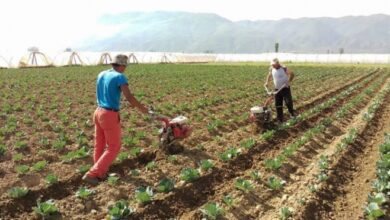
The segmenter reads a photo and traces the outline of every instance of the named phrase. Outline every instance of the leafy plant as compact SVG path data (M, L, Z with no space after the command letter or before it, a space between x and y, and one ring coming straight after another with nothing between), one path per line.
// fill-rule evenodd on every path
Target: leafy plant
M262 139L268 141L266 140L270 140L274 137L275 133L275 130L268 130L268 131L262 134L261 137Z
M238 189L247 193L253 190L254 189L253 185L250 181L242 179L237 179L235 183L235 187Z
M128 158L129 157L129 153L127 152L122 152L120 153L119 153L116 159L117 162L121 162Z
M145 204L151 202L153 198L153 192L152 188L148 186L149 187L141 187L137 189L136 189L135 193L135 197L137 201L141 204Z
M44 161L39 161L32 166L33 171L37 171L35 172L41 171L46 167L47 163L47 161L43 160Z
M23 149L27 148L27 143L24 141L17 141L14 146L15 149Z
M200 169L203 171L207 171L213 168L214 168L214 164L212 160L208 159L206 160L204 160L200 161Z
M169 157L167 158L170 163L173 164L178 164L178 160L176 155L169 155L171 156L167 156Z
M258 170L255 170L251 171L250 175L253 180L258 181L261 179L261 174Z
M234 200L232 196L230 195L226 195L223 197L223 201L228 207L232 207L234 203Z
M318 190L318 186L314 184L315 185L312 184L308 186L308 187L311 193L312 192L313 193L317 191Z
M280 210L280 218L281 220L285 220L289 218L292 214L289 208L287 207L282 207Z
M175 184L173 180L168 178L165 178L161 180L157 186L157 191L160 192L164 192L166 193L171 191L175 188L174 187Z
M196 180L200 177L200 174L198 170L197 169L189 168L184 168L181 172L180 176L181 180L183 180L187 182L192 182Z
M377 168L377 178L382 181L386 181L390 180L390 171L389 171L386 169Z
M380 158L377 162L377 167L378 169L382 169L389 170L390 168L390 154L381 154Z
M40 137L39 144L42 145L44 147L45 147L49 146L50 142L49 144L49 139L46 137L42 137L41 139Z
M111 185L117 185L118 181L120 178L116 176L109 176L107 179L108 184Z
M388 181L384 181L376 179L373 183L372 185L376 192L384 192L386 190L390 190L390 183Z
M76 195L77 197L82 199L86 199L95 193L95 191L93 190L91 190L85 187L81 187L76 193Z
M390 141L385 141L385 143L384 143L379 146L379 150L381 154L388 154L386 153L390 152ZM390 136L387 136L388 139Z
M218 203L212 202L213 203L208 203L203 206L200 210L207 218L215 220L216 219L221 216L223 216L225 211L224 210Z
M52 200L48 200L45 202L40 202L40 200L37 201L37 206L35 207L33 207L33 209L36 213L40 215L44 218L54 214L57 213L58 213L58 209L55 205L54 201Z
M248 149L253 148L251 147L255 146L256 142L253 138L249 138L248 140L241 142L241 147Z
M90 153L91 152L87 150L85 146L83 148L82 146L79 150L73 151L72 151L63 156L61 156L61 160L65 162L70 162L76 159L84 158L89 156Z
M7 150L5 146L6 145L0 144L0 156L4 155Z
M135 176L139 176L141 172L139 169L132 169L129 173L130 175Z
M321 182L326 181L328 179L328 175L325 173L321 172L321 173L317 175L317 179Z
M145 139L146 135L145 131L138 131L137 133L136 131L135 137L140 140Z
M108 211L109 217L110 220L117 220L124 219L131 215L134 211L129 205L127 201L123 200L120 200L116 202L115 205L111 206L108 207Z
M270 188L274 190L278 190L281 189L286 182L285 181L272 176L272 177L269 178L267 184Z
M154 170L157 166L155 161L153 161L149 162L146 166L146 169L149 170Z
M64 149L64 148L66 145L66 141L62 140L59 139L59 140L54 141L52 145L52 148L56 150L60 150Z
M232 147L233 148L230 148L224 152L220 154L219 158L224 162L226 162L237 156L240 152L240 150L236 148Z
M370 203L369 203L367 207L365 209L367 219L371 220L375 220L383 216L384 216L384 211L380 208L378 204L374 202Z
M296 149L292 146L289 146L283 149L283 155L287 156L285 157L290 157L294 154L295 150Z
M348 145L353 143L354 141L357 137L357 130L355 128L351 129L348 133L347 136L342 139L342 142Z
M50 185L54 184L58 182L58 177L54 174L48 174L45 179L45 182L49 185Z
M266 159L264 163L266 168L268 169L277 170L280 168L281 168L283 161L283 157L279 156L275 157L277 158L271 159Z
M29 166L25 165L19 165L18 167L17 165L15 169L18 174L24 174L28 173L28 172L30 168Z
M16 153L18 154L14 154L12 157L12 160L16 162L22 160L23 158L23 154L19 153Z
M207 124L207 128L210 133L216 132L218 129L218 128L222 127L225 123L222 120L218 119L214 119L209 123Z
M381 205L384 204L387 200L386 196L384 195L386 194L380 193L376 193L374 196L370 195L368 197L368 202L370 203L374 203L372 202L379 204L377 205Z
M130 151L130 155L134 157L138 156L142 151L143 150L139 147L133 147Z
M45 157L47 154L47 150L43 149L42 149L38 151L37 154L39 156Z
M25 188L16 187L14 187L8 190L8 195L13 198L19 198L23 197L29 192L28 188L24 187Z
M122 143L123 141L123 146L127 147L127 148L136 146L137 145L139 144L139 140L135 137L133 137L127 136L123 138ZM137 149L133 152L136 153L138 149L135 147ZM133 153L132 156L135 156Z
M84 174L89 171L89 170L91 167L91 165L87 164L85 165L83 165L78 168L77 171L78 172L82 174Z
M318 165L321 171L327 170L329 166L328 159L328 157L323 155L321 155L320 158L319 162L318 160Z

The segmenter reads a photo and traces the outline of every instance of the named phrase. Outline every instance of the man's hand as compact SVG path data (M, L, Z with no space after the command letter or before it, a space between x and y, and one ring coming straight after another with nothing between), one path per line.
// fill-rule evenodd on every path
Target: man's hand
M149 116L154 119L155 117L156 119L156 114L154 110L153 111L153 107L149 107L148 112Z

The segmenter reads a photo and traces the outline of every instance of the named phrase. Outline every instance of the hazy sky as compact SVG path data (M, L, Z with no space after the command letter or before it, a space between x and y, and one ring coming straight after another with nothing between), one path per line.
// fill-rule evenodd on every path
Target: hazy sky
M28 46L37 46L43 51L54 50L62 50L66 47L74 45L83 38L92 40L96 37L108 36L117 31L121 27L105 26L97 23L97 19L104 14L117 13L131 11L154 11L158 10L171 11L206 12L215 13L234 21L247 19L251 20L308 17L319 17L323 16L338 17L349 15L367 15L381 13L390 14L390 0L273 0L237 0L233 1L219 0L94 0L2 0L0 8L0 54L9 53L16 51L25 51Z

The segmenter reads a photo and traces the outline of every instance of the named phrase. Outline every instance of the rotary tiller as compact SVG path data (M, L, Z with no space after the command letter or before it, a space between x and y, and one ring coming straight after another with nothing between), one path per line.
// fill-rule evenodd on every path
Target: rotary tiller
M192 130L190 126L188 124L188 118L184 116L179 116L172 119L169 118L165 116L157 116L156 119L161 121L163 125L163 126L159 131L159 143L161 147L165 150L167 150L171 153L177 153L177 151L181 151L182 149L178 149L179 146L174 146L176 143L188 137L190 134Z
M279 93L286 85L283 85L280 89L272 92L270 92L266 86L264 86L268 96L269 96L266 100L262 106L255 106L250 109L250 118L249 116L250 121L251 121L264 128L268 128L272 123L272 112L270 107L269 106L275 95Z

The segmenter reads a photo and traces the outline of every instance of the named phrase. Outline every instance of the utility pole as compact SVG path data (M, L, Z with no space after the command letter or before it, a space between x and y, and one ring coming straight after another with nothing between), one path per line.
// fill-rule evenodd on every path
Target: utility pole
M275 44L275 53L278 53L279 51L279 44L277 41Z

